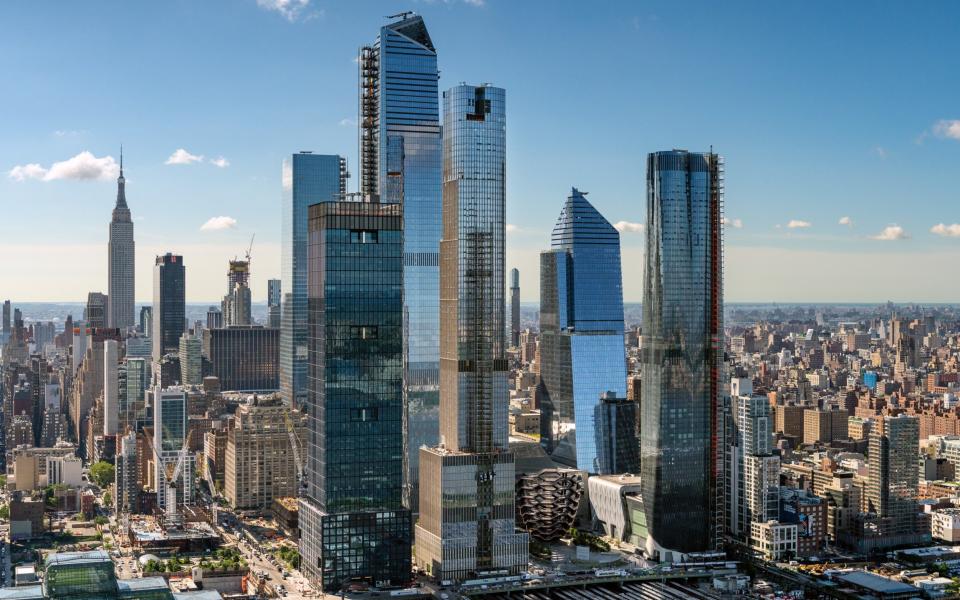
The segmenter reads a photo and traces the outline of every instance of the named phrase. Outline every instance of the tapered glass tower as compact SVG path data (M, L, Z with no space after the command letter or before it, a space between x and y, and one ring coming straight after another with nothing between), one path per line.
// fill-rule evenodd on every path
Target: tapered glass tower
M134 325L134 285L135 281L134 260L135 253L134 228L125 195L125 179L123 173L123 159L121 150L120 168L116 204L113 210L109 230L108 255L108 270L107 327L123 329Z
M722 242L723 162L717 154L676 150L649 154L647 168L646 242L641 353L642 381L641 429L641 485L647 525L647 551L667 558L712 548L718 543L723 522L722 447L719 407L721 393L723 338L722 313Z
M506 358L504 250L505 174L505 90L489 86L459 85L444 93L444 138L443 237L441 248L440 446L420 449L420 513L416 531L417 563L438 579L463 579L473 572L504 570L515 573L527 566L528 536L515 530L514 489L514 458L508 447L508 367Z
M406 465L405 502L416 512L418 452L421 445L436 445L439 425L439 245L441 234L441 135L439 115L437 53L423 19L409 12L399 20L382 27L374 44L360 48L359 63L360 189L363 194L378 195L382 203L402 203L404 225L404 370Z
M581 191L574 188L565 203L552 234L552 249L541 254L540 361L544 395L542 406L541 445L554 460L592 474L609 474L630 461L616 460L602 449L636 446L635 434L609 444L616 431L604 426L609 407L602 403L604 397L626 399L626 368L619 233L590 203Z

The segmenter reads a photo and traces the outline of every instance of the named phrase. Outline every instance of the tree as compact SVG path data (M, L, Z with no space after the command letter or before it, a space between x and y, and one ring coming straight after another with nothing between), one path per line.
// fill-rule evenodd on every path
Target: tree
M89 472L91 479L101 488L105 487L114 482L115 478L115 467L111 464L105 461L99 461L90 467Z
M102 516L98 516L94 518L94 523L101 526L105 525L108 523L108 519Z
M103 505L106 506L110 506L112 503L112 496L109 491L103 494Z
M5 503L0 508L0 519L8 520L10 516L9 504Z

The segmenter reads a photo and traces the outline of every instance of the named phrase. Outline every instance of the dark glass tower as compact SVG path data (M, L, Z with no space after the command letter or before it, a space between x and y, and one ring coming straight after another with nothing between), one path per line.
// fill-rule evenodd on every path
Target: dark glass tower
M582 192L574 188L565 203L552 234L552 249L541 254L541 284L540 345L541 375L544 392L541 422L541 443L548 454L558 462L594 474L607 474L617 461L600 458L609 455L606 435L614 432L600 426L610 421L600 407L603 397L626 398L626 368L619 233L587 200ZM613 445L636 444L635 435Z
M441 234L441 138L436 50L422 18L409 12L400 20L381 27L375 43L361 48L359 57L360 99L359 104L361 193L379 195L382 203L402 203L404 223L404 314L406 466L405 502L416 512L418 461L419 448L423 445L433 446L437 443L439 427L439 245Z
M645 261L641 355L642 379L641 432L641 485L648 529L647 551L667 557L713 548L720 541L723 505L720 411L723 335L722 312L722 239L723 163L719 155L676 150L649 154L647 176L647 235Z
M515 573L527 566L528 536L515 530L514 489L514 458L508 446L508 368L506 356L504 251L505 177L505 90L496 87L461 85L444 92L444 158L442 267L441 271L440 434L440 446L420 449L420 513L416 531L417 563L438 579L464 579L472 572L501 569Z
M281 394L286 401L297 407L305 401L307 394L306 374L308 355L307 324L307 234L308 206L319 202L332 202L342 198L346 191L347 172L345 159L336 155L321 155L310 152L299 152L283 162L282 171L282 199L281 248L282 300L279 373Z
M510 270L510 300L511 322L511 347L515 348L519 346L520 327L520 298L519 275L518 269L514 268Z
M185 269L182 256L167 253L156 257L154 272L154 291L152 317L152 328L153 360L158 361L167 353L179 353L179 338L184 331L185 321Z
M307 576L328 591L337 591L346 579L357 577L400 584L409 580L411 564L411 517L402 504L403 472L403 376L403 239L401 206L373 202L325 202L309 208L308 342L309 346L308 397L304 406L308 421L304 488L301 493L299 518L302 567Z
M121 150L120 169L116 202L109 228L108 264L107 327L124 329L135 325L134 304L134 288L135 278L134 261L135 253L134 228L125 195L125 179L123 173L123 159Z

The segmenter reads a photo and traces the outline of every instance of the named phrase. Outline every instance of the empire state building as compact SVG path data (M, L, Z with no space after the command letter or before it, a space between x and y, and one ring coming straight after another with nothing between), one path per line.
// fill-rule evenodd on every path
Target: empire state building
M108 326L114 328L125 328L134 325L134 259L135 255L134 230L130 211L126 203L122 156L121 152L117 197L109 228L108 259Z

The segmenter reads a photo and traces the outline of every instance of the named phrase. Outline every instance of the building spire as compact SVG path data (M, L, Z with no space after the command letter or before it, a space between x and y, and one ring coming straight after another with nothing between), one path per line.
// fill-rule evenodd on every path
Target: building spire
M118 185L116 205L114 211L114 219L116 220L117 211L125 211L127 216L125 220L129 220L129 211L126 200L125 193L125 178L123 172L123 149L121 144L120 151L120 173L117 181Z

